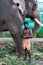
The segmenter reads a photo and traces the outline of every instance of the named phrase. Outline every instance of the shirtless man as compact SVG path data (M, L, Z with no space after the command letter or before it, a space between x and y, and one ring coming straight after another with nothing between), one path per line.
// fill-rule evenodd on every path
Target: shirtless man
M31 56L30 49L31 45L30 42L30 38L32 38L33 34L32 35L32 30L28 28L28 22L24 22L24 26L25 26L23 31L23 35L22 46L25 52L25 58L24 58L26 61L27 55L28 53L29 59L29 63L31 60Z

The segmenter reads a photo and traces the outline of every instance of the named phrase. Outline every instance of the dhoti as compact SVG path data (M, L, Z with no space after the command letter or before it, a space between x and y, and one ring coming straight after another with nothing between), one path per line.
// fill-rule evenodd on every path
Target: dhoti
M30 50L30 45L31 47L30 40L31 39L23 39L22 41L22 45L23 49L28 48L26 49Z

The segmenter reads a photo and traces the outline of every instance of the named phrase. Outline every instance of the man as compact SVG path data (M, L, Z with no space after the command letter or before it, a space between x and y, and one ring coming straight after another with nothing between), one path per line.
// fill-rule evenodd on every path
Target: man
M27 57L27 53L29 57L29 63L31 61L31 57L30 48L31 44L30 43L30 38L32 38L33 34L32 35L32 30L28 28L28 22L24 22L24 26L23 35L22 46L25 52L25 59L24 57L25 61Z

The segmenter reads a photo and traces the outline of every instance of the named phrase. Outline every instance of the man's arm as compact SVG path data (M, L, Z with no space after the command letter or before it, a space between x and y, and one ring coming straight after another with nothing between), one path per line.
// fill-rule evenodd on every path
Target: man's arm
M29 30L29 34L30 36L28 37L32 38L33 36L32 29Z

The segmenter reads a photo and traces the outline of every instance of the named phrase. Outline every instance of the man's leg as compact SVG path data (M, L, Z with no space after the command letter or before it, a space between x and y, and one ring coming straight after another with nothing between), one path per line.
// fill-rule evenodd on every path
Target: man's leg
M25 51L25 55L24 60L26 60L27 56L27 48L25 48L24 51Z
M30 50L27 50L27 51L29 58L29 62L31 62L31 54Z

